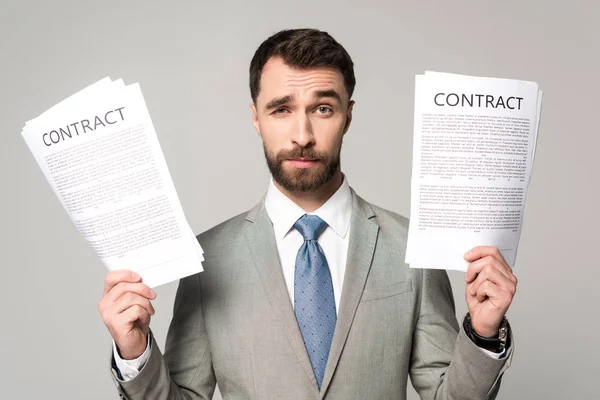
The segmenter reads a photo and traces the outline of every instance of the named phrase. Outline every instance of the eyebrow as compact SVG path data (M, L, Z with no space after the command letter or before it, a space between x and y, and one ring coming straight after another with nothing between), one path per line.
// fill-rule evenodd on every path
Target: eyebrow
M318 99L326 97L330 97L335 99L339 102L341 103L341 97L335 90L331 89L330 90L326 90L320 91L315 92L315 96L314 97Z
M265 109L269 110L277 108L291 101L294 98L290 95L285 96L279 97L271 100L265 105ZM315 91L313 98L319 99L328 97L336 99L337 101L341 103L341 97L335 90L332 89L328 90Z
M270 110L276 108L277 108L291 101L292 100L292 96L291 95L287 95L285 96L273 99L266 104L265 108L266 110Z

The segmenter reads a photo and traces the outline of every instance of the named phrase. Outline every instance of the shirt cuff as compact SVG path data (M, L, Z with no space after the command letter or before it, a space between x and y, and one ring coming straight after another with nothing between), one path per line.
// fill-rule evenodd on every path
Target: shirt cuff
M505 356L507 351L506 347L501 353L496 353L488 350L480 347L478 348L492 358L497 359L505 358L503 357Z
M139 358L132 360L123 360L120 356L118 352L116 344L113 339L113 355L118 371L119 371L123 381L129 381L135 378L148 360L150 352L151 340L150 334L148 335L146 348L143 354Z

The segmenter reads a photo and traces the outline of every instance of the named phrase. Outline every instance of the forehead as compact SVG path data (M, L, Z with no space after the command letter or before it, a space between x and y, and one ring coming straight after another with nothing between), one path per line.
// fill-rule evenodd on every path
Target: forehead
M267 101L273 97L288 95L296 97L311 95L312 92L332 89L339 93L342 97L347 97L343 77L339 71L330 67L320 67L305 69L299 69L286 65L280 57L272 57L265 65L261 74L260 89L258 100Z

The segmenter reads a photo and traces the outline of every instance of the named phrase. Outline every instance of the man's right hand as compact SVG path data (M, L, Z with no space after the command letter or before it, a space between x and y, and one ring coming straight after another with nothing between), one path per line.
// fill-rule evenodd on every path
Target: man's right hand
M150 320L155 311L150 301L156 297L155 292L148 286L141 282L141 277L137 273L127 270L110 271L106 276L103 295L98 305L98 309L104 322L116 344L120 354L124 360L132 360L141 356L146 349Z

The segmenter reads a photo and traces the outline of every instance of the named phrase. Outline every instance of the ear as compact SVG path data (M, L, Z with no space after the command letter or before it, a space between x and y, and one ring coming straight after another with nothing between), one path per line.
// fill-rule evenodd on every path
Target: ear
M351 100L349 103L346 117L346 121L343 132L343 135L345 135L349 128L352 121L352 113L355 102L354 100Z
M250 106L252 112L252 122L258 135L262 137L260 130L260 127L258 117L258 113L256 107L254 103L250 104Z

